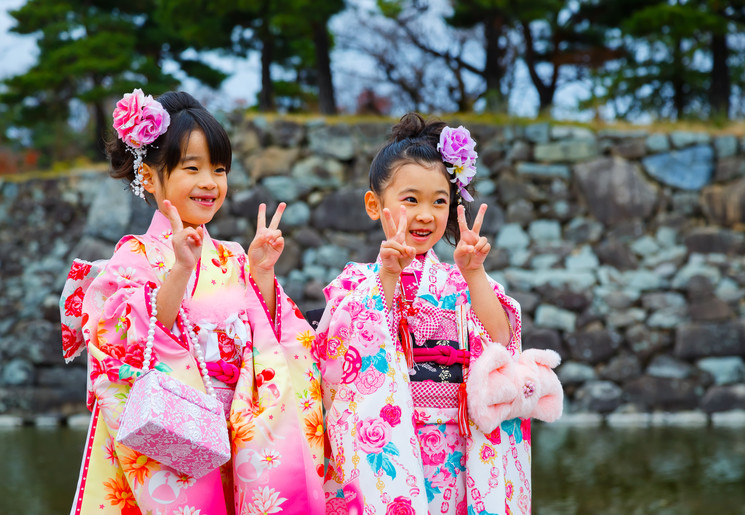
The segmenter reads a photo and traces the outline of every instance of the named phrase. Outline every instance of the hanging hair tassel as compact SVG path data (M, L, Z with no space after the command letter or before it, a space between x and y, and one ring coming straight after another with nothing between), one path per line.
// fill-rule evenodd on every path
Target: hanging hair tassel
M408 326L408 322L406 316L402 316L399 325L399 335L402 347L408 368L412 370L414 361L413 356L413 347L411 333Z
M471 437L471 432L468 421L467 402L467 396L466 383L464 382L459 384L458 395L458 425L461 436L466 437Z

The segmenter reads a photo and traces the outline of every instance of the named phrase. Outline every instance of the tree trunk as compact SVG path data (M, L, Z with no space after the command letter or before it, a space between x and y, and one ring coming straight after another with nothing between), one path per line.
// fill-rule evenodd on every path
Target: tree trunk
M261 60L261 90L259 94L259 111L264 112L274 111L275 109L273 85L271 77L271 65L273 61L274 44L273 37L268 28L263 28L261 38L262 43Z
M332 78L329 53L330 53L330 42L325 20L323 23L318 22L314 22L312 28L316 59L318 90L320 110L322 114L332 115L337 113L334 88Z
M532 33L528 22L523 22L522 26L525 43L525 63L528 68L530 77L539 97L539 114L549 114L551 108L553 103L553 98L555 94L558 75L559 64L553 63L552 76L549 84L545 84L541 79L537 72L537 62ZM556 44L551 54L556 54Z
M486 84L486 102L488 111L506 113L507 111L507 103L501 90L501 83L505 73L504 58L504 54L503 49L500 45L500 39L503 34L504 22L501 16L495 15L484 22L484 32L486 44L486 60L483 73Z
M731 83L728 65L729 50L726 39L726 34L723 35L713 34L711 44L712 59L711 82L709 97L712 114L711 116L729 118L730 102L730 93Z
M106 154L105 147L106 132L108 129L108 115L105 111L102 102L96 102L92 105L95 131L94 150L97 157L105 158Z
M676 119L680 120L684 113L686 102L685 86L683 57L682 42L678 37L673 43L673 74L671 80L673 88L673 103L676 115Z

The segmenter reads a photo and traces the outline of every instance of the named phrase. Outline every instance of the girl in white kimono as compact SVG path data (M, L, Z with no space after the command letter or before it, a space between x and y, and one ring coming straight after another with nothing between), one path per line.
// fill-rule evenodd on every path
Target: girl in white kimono
M276 281L273 268L285 244L278 226L284 207L282 203L267 226L265 206L260 206L255 237L246 252L238 243L211 239L205 227L225 201L232 149L225 129L190 94L169 92L155 100L138 89L118 102L113 122L119 138L108 144L114 177L128 179L135 193L144 199L146 191L159 207L146 234L124 236L108 262L74 262L61 301L64 358L69 360L88 348L88 405L93 413L72 514L114 514L211 515L276 513L323 514L323 435L319 369L311 354L313 331ZM152 358L152 367L194 388L215 395L222 403L229 439L230 461L200 476L186 474L116 440L124 407L133 383Z
M561 413L561 387L551 369L558 364L558 355L550 351L520 352L521 318L519 304L486 274L483 264L491 246L479 233L487 206L482 203L471 228L467 226L464 202L473 200L467 188L475 173L475 143L463 126L454 129L409 112L393 129L392 137L374 158L364 205L370 218L381 221L386 236L375 264L352 263L324 290L328 304L317 329L316 350L320 358L327 441L327 465L325 483L327 514L355 513L368 515L441 513L456 514L529 513L531 509L530 416L552 421ZM440 262L431 248L443 237L455 243L454 266Z

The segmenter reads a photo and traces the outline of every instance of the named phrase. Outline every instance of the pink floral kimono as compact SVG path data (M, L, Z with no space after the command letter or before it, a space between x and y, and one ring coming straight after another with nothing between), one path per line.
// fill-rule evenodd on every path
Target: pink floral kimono
M109 262L74 262L61 301L64 356L70 362L86 345L88 352L88 403L92 417L72 513L94 514L212 515L282 513L323 514L324 506L322 486L324 442L318 365L310 355L314 334L295 305L277 284L276 319L272 320L260 293L248 273L246 253L238 243L213 240L205 233L201 258L190 280L182 306L195 328L219 399L223 401L232 449L231 461L198 479L180 473L115 441L120 418L130 387L141 369L151 310L150 291L162 282L175 260L170 240L171 230L167 217L156 211L147 234L122 238ZM157 323L153 354L156 367L185 383L205 391L185 328L178 322L170 329Z
M402 514L528 514L531 509L531 461L530 421L517 418L505 421L488 434L483 433L462 407L464 429L459 428L459 384L464 382L464 366L476 362L485 347L495 345L469 306L468 288L457 267L440 262L432 251L412 262L402 275L391 310L386 310L382 287L378 278L379 261L373 264L352 263L324 290L328 304L317 331L328 442L325 491L328 514L363 513L367 515ZM514 358L520 353L520 308L494 281L492 286L509 315L514 337L506 348ZM413 339L414 366L409 370L398 335L402 315L406 317Z

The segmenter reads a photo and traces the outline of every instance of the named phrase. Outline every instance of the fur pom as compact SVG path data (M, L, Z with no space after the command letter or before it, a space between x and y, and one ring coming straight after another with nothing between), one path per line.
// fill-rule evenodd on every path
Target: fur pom
M534 418L548 422L556 421L561 415L563 410L563 390L558 378L553 370L561 361L560 356L553 350L530 349L525 351L516 359L501 345L489 345L472 366L467 381L468 404L469 416L483 432L490 433L504 421L514 418Z
M468 405L469 416L484 433L490 433L503 421L507 419L506 415L510 412L512 403L517 396L516 375L514 359L503 345L496 344L487 346L482 354L470 368L467 383Z

